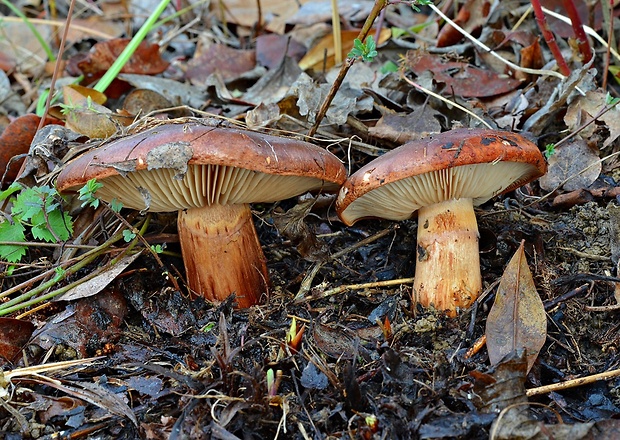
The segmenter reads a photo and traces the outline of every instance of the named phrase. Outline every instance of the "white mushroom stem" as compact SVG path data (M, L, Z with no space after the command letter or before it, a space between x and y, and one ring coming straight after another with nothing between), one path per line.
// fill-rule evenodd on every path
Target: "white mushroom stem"
M213 302L218 303L224 300L232 293L236 294L237 307L245 308L265 301L268 289L268 275L265 258L253 222L249 205L244 204L236 205L214 205L179 212L178 229L189 287L195 293Z
M471 197L446 201L420 208L418 214L417 255L414 286L414 299L425 307L432 304L436 309L446 311L449 316L456 316L457 309L465 309L479 296L482 287L479 254L479 234Z

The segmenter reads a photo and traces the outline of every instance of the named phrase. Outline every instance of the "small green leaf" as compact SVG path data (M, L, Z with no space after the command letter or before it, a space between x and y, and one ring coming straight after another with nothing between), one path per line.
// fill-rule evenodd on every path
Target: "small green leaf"
M387 73L398 72L399 68L397 64L392 61L388 61L381 67L380 71L381 73L385 74Z
M165 246L162 245L162 244L159 244L155 245L151 245L150 247L152 251L158 254L161 254L164 250Z
M548 160L555 152L555 144L552 143L545 145L545 150L544 155Z
M46 218L42 211L33 216L32 221L33 225L31 231L34 238L50 242L56 242L56 237L63 241L68 240L73 232L73 223L71 217L67 214L57 209L49 213Z
M91 179L79 190L79 194L78 199L83 201L81 207L90 206L96 209L99 205L100 201L95 195L96 191L104 185L96 181L96 179Z
M136 236L137 235L130 230L128 229L125 230L124 229L122 233L125 242L129 242L135 238Z
M115 212L120 212L123 207L123 203L118 200L115 197L110 203L110 208Z
M7 189L1 192L0 193L0 201L2 201L6 199L18 191L19 191L24 188L23 187L20 183L16 182L13 182Z
M23 225L19 223L12 223L8 221L0 222L0 241L13 242L26 242L25 233L25 229ZM14 263L19 262L26 252L27 248L26 246L14 245L0 245L0 258L9 262Z

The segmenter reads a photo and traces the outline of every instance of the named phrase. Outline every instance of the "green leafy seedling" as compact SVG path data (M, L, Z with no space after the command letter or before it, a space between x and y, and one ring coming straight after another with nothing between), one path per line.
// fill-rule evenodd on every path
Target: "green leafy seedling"
M95 195L96 191L103 187L103 185L95 180L97 179L91 179L80 189L78 195L78 199L82 201L82 207L89 206L95 208L95 209L99 207L100 201Z
M361 58L363 61L368 62L372 61L378 54L376 48L376 44L373 37L370 34L366 39L366 43L362 43L361 40L356 38L354 41L354 48L348 54L348 58Z
M544 154L545 158L549 159L554 153L555 155L555 144L551 143L545 146L545 150Z
M129 242L133 240L136 236L136 234L130 230L128 229L122 231L124 241L127 242Z
M61 210L60 204L61 198L56 189L48 186L26 187L18 183L13 183L8 189L0 193L0 201L8 200L11 204L10 214L5 217L0 223L0 241L6 242L23 243L25 244L9 244L0 246L0 258L11 263L19 262L25 254L27 249L27 233L30 232L35 239L48 242L67 241L73 232L73 221L69 214Z

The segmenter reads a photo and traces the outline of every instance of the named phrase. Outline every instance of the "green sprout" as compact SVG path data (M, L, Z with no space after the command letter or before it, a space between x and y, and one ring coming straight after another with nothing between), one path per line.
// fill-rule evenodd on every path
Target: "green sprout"
M11 204L10 215L5 213L4 218L0 217L0 242L8 242L12 243L0 246L0 258L11 263L19 262L27 252L27 234L30 233L33 238L47 242L67 241L73 233L73 221L69 214L61 209L61 198L56 189L49 186L26 187L19 183L15 182L4 191L0 192L0 201L8 200Z
M94 179L90 179L79 191L78 199L82 201L81 207L90 206L96 209L99 205L100 201L95 195L96 191L103 187L103 184L99 183Z
M376 48L376 44L371 34L366 39L366 43L362 43L361 40L356 38L354 41L354 48L349 52L347 56L352 59L361 58L363 61L368 62L372 61L378 54Z
M545 150L544 154L545 158L549 159L554 153L555 155L555 144L551 143L545 146Z

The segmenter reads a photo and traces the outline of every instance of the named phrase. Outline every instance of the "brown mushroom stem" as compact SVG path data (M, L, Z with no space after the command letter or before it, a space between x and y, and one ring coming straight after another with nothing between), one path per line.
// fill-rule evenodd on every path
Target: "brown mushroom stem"
M178 223L179 235L189 287L194 293L204 296L207 300L217 303L221 302L234 292L238 308L246 308L264 301L267 295L268 287L268 275L265 258L252 219L252 215L248 204L214 205L179 212Z
M417 254L414 287L414 299L425 307L433 304L436 309L445 311L449 316L456 316L458 308L465 309L479 296L482 287L479 254L479 236L472 198L462 198L447 201L420 208L418 214Z

